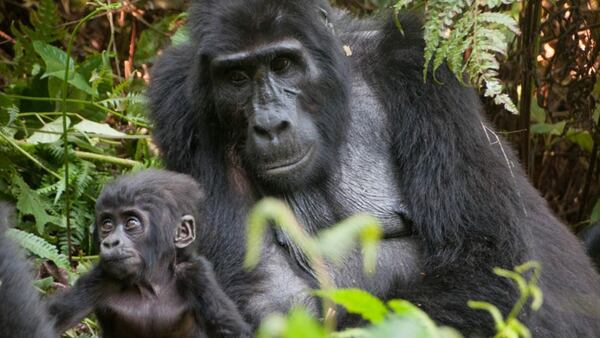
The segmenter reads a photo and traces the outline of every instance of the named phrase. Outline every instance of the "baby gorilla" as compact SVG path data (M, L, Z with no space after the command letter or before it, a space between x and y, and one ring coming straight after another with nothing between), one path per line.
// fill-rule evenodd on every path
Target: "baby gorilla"
M161 170L149 170L123 177L105 186L96 203L96 227L100 245L100 262L90 272L80 278L73 287L51 299L50 312L56 319L56 328L60 333L78 323L91 312L95 312L105 337L249 337L252 333L235 306L218 284L210 263L202 257L194 253L193 244L195 238L197 221L201 219L197 208L203 203L203 194L197 182L185 175Z

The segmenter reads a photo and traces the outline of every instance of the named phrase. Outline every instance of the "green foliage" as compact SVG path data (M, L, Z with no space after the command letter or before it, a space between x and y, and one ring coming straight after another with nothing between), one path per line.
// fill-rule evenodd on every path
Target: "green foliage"
M382 234L381 226L375 217L365 214L359 214L351 217L328 229L323 230L313 237L309 236L295 218L291 210L284 203L272 198L266 198L255 205L248 217L247 236L248 246L246 252L245 267L254 268L259 261L264 233L270 220L274 221L274 225L281 228L301 249L313 263L322 262L326 259L335 264L340 264L343 257L355 246L357 238L362 246L363 250L365 272L369 273L373 271L376 262L377 246Z
M7 236L21 245L25 249L41 258L53 261L57 266L66 270L70 270L68 260L66 256L59 253L55 246L47 242L43 239L33 234L16 229L9 229L7 232Z
M88 255L92 253L91 225L94 221L94 200L105 181L117 174L159 164L150 146L148 124L145 118L144 82L141 77L134 76L123 78L113 72L118 56L107 50L95 51L87 47L88 41L77 41L77 30L91 20L106 20L105 13L117 9L122 3L96 2L85 18L77 22L76 27L65 25L55 1L41 0L30 14L30 26L20 22L12 27L14 57L9 64L0 63L3 78L9 84L0 89L0 188L0 198L15 201L19 216L18 228L32 234L22 244L41 258L54 260L61 268L70 269L70 265L59 260L71 254ZM155 55L162 45L150 40L138 44L139 49ZM72 44L86 47L82 57L75 58L67 51ZM52 255L47 251L49 245L58 248L62 256ZM178 16L172 16L169 23L175 29ZM162 33L164 37L168 43L167 31ZM64 27L68 27L72 34L68 35Z
M435 71L445 62L462 83L466 75L470 83L484 89L484 95L493 98L495 103L501 105L513 113L517 113L517 108L507 94L503 92L503 86L498 78L499 64L496 56L501 55L505 56L507 52L507 36L520 33L516 21L506 12L499 12L499 7L516 3L516 0L433 0L425 2L424 33L426 44L424 53L425 63L424 76L426 80L430 67L435 79ZM397 11L410 7L421 6L423 2L415 0L401 0L394 3L393 8Z
M541 271L541 267L538 262L531 261L516 267L513 271L497 268L494 269L494 273L505 278L509 278L517 284L520 295L518 300L513 307L506 319L504 319L501 313L495 306L490 303L481 301L469 301L468 306L473 309L483 310L489 312L494 321L497 333L493 338L516 338L521 337L526 338L530 338L531 334L527 327L516 318L521 312L527 301L531 300L531 309L537 311L542 306L543 300L542 290L537 286ZM531 272L529 280L524 277Z

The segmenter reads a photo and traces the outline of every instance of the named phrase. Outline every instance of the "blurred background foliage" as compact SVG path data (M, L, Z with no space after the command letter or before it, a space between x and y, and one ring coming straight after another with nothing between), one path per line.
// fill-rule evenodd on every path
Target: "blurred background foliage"
M19 213L17 229L10 234L38 258L38 285L43 291L65 286L95 260L92 233L95 199L105 181L121 173L161 165L158 152L151 142L151 127L146 119L144 93L153 59L168 45L184 41L187 0L93 0L0 0L0 199L14 201ZM577 232L591 222L600 219L600 127L600 82L597 76L600 65L600 2L596 0L548 0L523 2L492 0L434 0L428 1L398 0L334 0L334 4L360 15L374 14L387 7L426 11L425 32L428 43L428 58L435 69L445 58L455 73L467 72L467 82L480 88L488 115L497 127L496 132L508 138L516 148L529 176L556 213ZM487 16L486 21L496 40L486 43L469 40L476 33L471 29L474 21L464 13L480 13L492 8L506 16ZM94 323L90 321L82 332L95 332ZM482 59L486 65L471 62ZM64 73L69 59L69 72Z

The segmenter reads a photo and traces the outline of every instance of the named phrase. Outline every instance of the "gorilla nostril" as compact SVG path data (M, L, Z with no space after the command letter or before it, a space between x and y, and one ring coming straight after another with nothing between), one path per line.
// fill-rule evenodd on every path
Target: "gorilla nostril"
M102 242L102 245L106 248L108 249L113 248L119 245L120 244L120 240L116 239L117 240L110 241L106 241L106 240Z
M268 131L268 130L260 126L255 125L253 128L254 132L259 136L267 138L271 138L271 134Z
M289 121L285 120L284 120L277 126L276 130L277 134L280 134L290 128L291 125Z

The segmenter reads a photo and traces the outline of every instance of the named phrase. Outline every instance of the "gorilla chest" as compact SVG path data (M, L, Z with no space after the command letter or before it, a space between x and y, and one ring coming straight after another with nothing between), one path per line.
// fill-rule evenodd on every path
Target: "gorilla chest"
M131 332L137 332L142 337L191 337L196 327L195 321L184 300L173 290L165 290L164 292L153 295L143 295L136 291L127 291L111 296L106 301L107 306L100 308L97 314L102 323L111 323L110 327L103 326L105 336L116 337L131 337Z
M392 133L387 116L383 108L364 80L356 77L353 88L351 108L345 143L329 158L336 159L336 163L331 166L332 172L326 174L329 178L326 184L310 191L307 196L298 196L289 199L292 205L303 224L313 229L325 227L357 213L366 212L376 216L382 224L387 236L402 233L408 230L404 221L408 215L398 183L398 174L392 154ZM307 199L314 199L311 203L306 202Z

